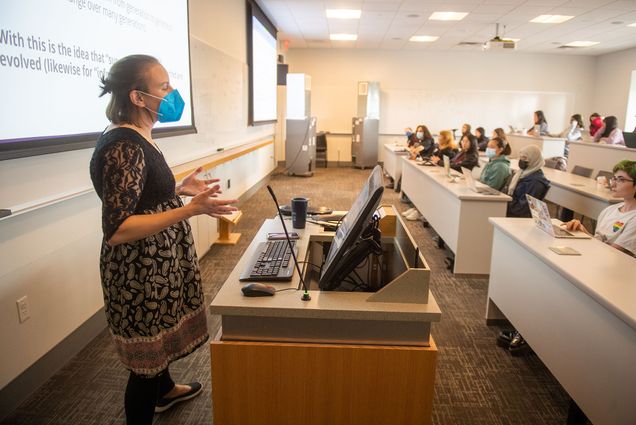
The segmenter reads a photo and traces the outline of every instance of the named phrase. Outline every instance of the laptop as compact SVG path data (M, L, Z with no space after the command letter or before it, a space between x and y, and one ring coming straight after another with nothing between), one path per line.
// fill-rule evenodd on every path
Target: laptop
M592 236L580 231L570 232L559 226L552 223L546 203L538 199L526 194L530 211L536 226L553 237L558 238L583 239L590 239Z
M502 193L486 185L482 185L478 186L477 185L472 175L472 173L469 169L462 167L462 172L465 178L466 183L469 189L477 193L491 195L498 195Z

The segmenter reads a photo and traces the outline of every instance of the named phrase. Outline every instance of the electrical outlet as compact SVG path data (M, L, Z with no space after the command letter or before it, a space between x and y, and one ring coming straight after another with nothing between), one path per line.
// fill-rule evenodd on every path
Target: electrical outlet
M230 189L231 187L231 179L227 179L227 189Z
M30 318L30 314L27 296L24 296L16 301L17 306L18 310L19 322L22 323L29 319Z

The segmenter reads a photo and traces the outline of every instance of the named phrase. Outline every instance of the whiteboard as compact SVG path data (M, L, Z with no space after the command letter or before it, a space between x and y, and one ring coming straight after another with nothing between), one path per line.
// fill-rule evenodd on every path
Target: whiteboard
M463 123L469 123L474 128L481 126L489 133L496 127L503 127L507 132L509 125L519 128L529 128L533 123L533 111L543 110L552 133L559 133L565 126L573 112L575 97L574 93L560 92L545 92L470 90L444 91L404 89L383 89L381 93L380 134L401 134L406 126L414 127L419 124L426 124L431 132L437 133L441 130L461 128Z

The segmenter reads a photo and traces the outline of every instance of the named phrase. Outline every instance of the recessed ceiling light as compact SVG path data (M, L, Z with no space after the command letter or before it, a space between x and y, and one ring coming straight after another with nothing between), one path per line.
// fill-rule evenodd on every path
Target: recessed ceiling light
M393 37L392 40L402 40L402 38L400 37Z
M571 19L575 17L573 16L559 15L540 15L535 18L530 21L530 22L537 23L562 23Z
M347 34L341 33L339 34L330 34L330 40L335 41L356 41L357 39L357 35L355 34Z
M574 42L566 43L565 46L574 47L588 47L593 46L599 44L599 42L589 41L572 41Z
M461 20L468 15L468 13L460 12L435 12L430 15L429 20L434 20L453 21L457 21Z
M614 21L612 22L611 23L611 24L616 25L621 25L625 22L621 21Z
M628 25L626 26L632 27L636 27L636 22Z
M420 35L415 35L411 37L410 37L409 41L414 42L431 42L435 41L439 38L438 36Z
M351 9L326 9L326 14L327 18L342 19L360 19L361 14L361 10Z
M411 18L417 18L421 16L418 14L409 14L407 15L406 16L406 17Z

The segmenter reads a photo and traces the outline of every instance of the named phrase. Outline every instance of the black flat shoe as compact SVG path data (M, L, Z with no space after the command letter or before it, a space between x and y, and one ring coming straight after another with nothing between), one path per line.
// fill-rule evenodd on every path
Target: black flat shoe
M163 397L158 399L155 409L155 413L160 413L165 411L169 409L178 403L189 400L195 397L201 393L202 389L202 385L198 382L194 382L186 385L190 387L190 391L187 392L179 396L171 398L165 398Z
M497 346L508 349L515 333L517 331L513 330L504 330L500 332L499 333L496 340L496 342Z
M508 349L511 355L516 356L522 356L528 354L530 351L530 347L520 333L515 331L515 332L509 345Z

